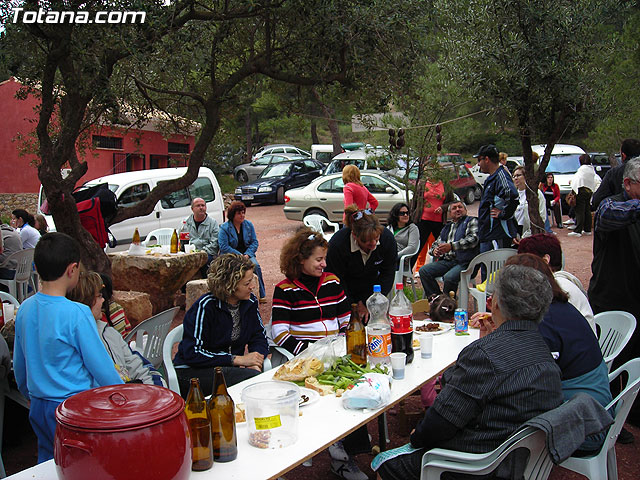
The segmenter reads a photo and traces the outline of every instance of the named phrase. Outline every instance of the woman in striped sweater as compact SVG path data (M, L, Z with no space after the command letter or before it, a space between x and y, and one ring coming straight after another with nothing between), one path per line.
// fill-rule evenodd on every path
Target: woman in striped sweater
M272 310L272 336L276 344L296 355L307 348L309 344L327 336L334 335L346 330L350 317L350 307L338 277L332 273L325 272L328 244L322 234L307 227L302 227L283 246L280 257L280 268L286 278L275 286ZM358 467L351 455L370 450L366 425L347 436L344 441L337 442L328 448L332 460L331 467L332 472L347 480L365 480L369 478Z
M310 343L345 330L350 319L350 309L345 295L337 276L331 273L325 272L328 244L321 234L307 227L302 227L283 246L280 257L280 268L286 278L275 286L272 311L272 333L275 343L297 356Z

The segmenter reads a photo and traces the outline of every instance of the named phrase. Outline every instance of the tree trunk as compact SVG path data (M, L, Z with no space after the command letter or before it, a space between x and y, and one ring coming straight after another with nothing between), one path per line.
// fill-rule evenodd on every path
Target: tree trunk
M316 104L313 101L311 104L311 115L312 113L310 129L312 144L320 144L319 138L317 132L317 121L316 117L319 112Z
M322 109L324 115L327 120L329 130L331 134L332 139L333 151L334 156L342 152L341 140L337 121L335 120L334 113L334 109L322 101L317 89L312 88L312 92L318 103Z

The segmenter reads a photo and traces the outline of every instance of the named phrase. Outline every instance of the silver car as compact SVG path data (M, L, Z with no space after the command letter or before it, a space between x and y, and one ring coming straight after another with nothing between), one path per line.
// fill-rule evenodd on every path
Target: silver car
M312 214L319 214L334 222L342 222L344 209L343 181L341 173L328 174L317 178L305 187L288 190L285 195L284 213L288 219L302 221L304 216ZM394 205L399 202L406 202L406 187L390 176L378 170L362 170L361 179L363 183L380 204L375 213L381 222L385 223L389 212ZM414 193L409 191L409 201Z
M243 183L251 182L255 181L263 170L269 165L296 160L304 160L310 157L293 154L267 154L249 163L238 165L234 170L234 177L238 182Z

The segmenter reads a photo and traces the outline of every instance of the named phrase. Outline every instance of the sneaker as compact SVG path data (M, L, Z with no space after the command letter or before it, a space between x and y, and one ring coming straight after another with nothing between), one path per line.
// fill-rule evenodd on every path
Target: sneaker
M635 437L634 439L634 435L625 428L622 428L619 435L618 436L616 443L623 444L630 444L634 443Z
M573 231L575 232L570 232L569 231L568 236L572 236L581 237L582 235L583 234Z
M569 218L569 219L564 221L563 224L566 225L571 225L575 224L575 221L573 219Z
M567 228L570 230L575 230L576 228L576 226L574 225L572 225Z
M363 472L359 468L355 461L353 459L349 459L349 460L345 462L336 460L331 460L331 472L343 479L348 480L368 480L368 476Z
M592 233L590 230L589 232L583 231L582 234L585 235L590 235L588 236L592 235Z
M334 460L345 462L349 461L349 456L345 450L342 441L338 441L327 448L331 457Z
M564 228L562 224L558 225L556 225L557 230L558 229L562 229Z

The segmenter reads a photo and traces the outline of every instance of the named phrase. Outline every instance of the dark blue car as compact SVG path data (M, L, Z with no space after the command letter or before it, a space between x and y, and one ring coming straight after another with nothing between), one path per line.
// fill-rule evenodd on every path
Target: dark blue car
M293 188L306 186L314 179L322 174L324 164L308 158L301 159L288 162L273 164L264 169L254 182L239 186L235 190L234 199L242 201L247 207L254 203L274 203L283 204L285 191Z

